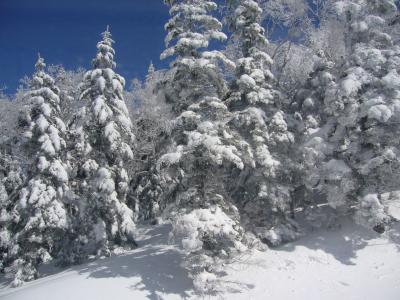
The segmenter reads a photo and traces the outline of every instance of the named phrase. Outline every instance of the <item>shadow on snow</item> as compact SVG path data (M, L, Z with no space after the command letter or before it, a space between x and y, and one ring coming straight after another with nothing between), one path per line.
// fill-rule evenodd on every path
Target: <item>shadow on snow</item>
M353 260L357 257L357 252L366 247L378 247L382 244L372 244L368 241L381 237L382 235L356 224L351 219L344 219L340 228L332 230L325 229L321 229L314 232L310 232L295 242L286 244L277 248L277 250L290 251L294 251L297 246L303 246L303 247L315 250L321 250L328 254L330 254L337 260L343 264L348 265L353 265L355 264ZM383 234L387 239L380 240L385 244L389 243L393 243L400 252L400 223L395 223L390 230Z
M147 233L149 237L144 240L139 241L139 248L130 253L120 255L105 259L94 261L76 270L81 274L85 275L89 278L100 278L123 277L129 278L136 277L140 277L141 281L131 286L131 289L147 291L151 293L148 297L150 299L159 299L158 293L171 294L177 294L184 298L193 287L192 280L188 277L188 273L181 266L182 255L177 250L170 246L166 246L167 242L168 234L170 230L169 226L151 228Z

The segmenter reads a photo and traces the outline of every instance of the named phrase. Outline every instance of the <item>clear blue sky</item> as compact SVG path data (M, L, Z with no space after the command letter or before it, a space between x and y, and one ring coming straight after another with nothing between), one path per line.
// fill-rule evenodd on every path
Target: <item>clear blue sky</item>
M7 87L4 92L8 94L14 93L19 84L19 80L25 75L31 75L39 51L48 64L62 64L68 69L72 69L82 66L89 69L92 58L96 55L96 44L100 38L100 34L109 23L115 42L117 71L128 80L136 77L143 78L152 59L157 68L165 67L167 63L159 61L159 56L164 47L164 25L168 18L168 7L164 5L162 0L0 0L0 88Z

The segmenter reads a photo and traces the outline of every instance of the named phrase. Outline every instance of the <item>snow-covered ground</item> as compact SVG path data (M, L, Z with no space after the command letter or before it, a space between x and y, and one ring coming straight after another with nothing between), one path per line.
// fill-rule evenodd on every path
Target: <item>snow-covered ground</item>
M193 294L191 281L184 270L180 266L182 256L175 246L168 244L168 233L171 228L167 225L142 228L140 235L140 248L123 255L91 262L61 271L47 269L42 272L43 278L27 284L20 288L12 289L7 287L7 281L3 278L0 287L0 299L15 300L75 300L174 299L276 299L317 300L358 299L367 300L371 299L396 300L400 299L400 226L381 236L346 221L341 229L333 231L320 230L312 232L298 241L276 249L244 255L226 267L227 275L222 277L219 284L224 291L212 296L197 296Z

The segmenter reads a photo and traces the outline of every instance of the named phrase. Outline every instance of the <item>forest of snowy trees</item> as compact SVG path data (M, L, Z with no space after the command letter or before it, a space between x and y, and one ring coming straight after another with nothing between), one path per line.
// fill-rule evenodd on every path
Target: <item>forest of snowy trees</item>
M46 65L45 59L39 55L33 75L25 78L14 96L0 95L0 248L0 271L13 278L13 285L18 286L39 276L38 267L50 261L62 266L81 263L89 258L109 256L140 245L135 239L136 228L141 224L172 223L170 239L180 245L185 255L184 266L189 272L197 289L203 291L211 288L224 263L250 248L265 249L295 240L302 235L302 221L317 227L335 228L340 225L340 216L351 216L355 222L382 234L397 220L391 210L400 204L400 21L396 0L182 0L163 0L169 8L170 19L166 25L165 49L160 58L171 61L169 69L158 70L151 64L144 82L136 79L127 84L118 71L110 28L103 32L90 70L66 70L61 66ZM303 212L304 220L298 222L298 212Z

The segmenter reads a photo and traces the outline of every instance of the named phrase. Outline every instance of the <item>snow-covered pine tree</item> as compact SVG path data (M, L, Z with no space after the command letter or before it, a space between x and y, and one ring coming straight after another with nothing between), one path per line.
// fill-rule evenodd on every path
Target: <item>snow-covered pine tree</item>
M20 165L22 161L16 160L12 153L8 152L7 149L10 150L8 142L5 148L3 148L4 144L1 144L0 149L1 149L0 156L0 272L3 272L6 265L8 254L8 250L11 245L12 233L12 210L18 198L18 193L24 181L24 174Z
M193 277L195 285L200 291L211 288L214 277L211 273L216 270L218 258L227 258L233 250L239 248L242 232L239 222L238 212L225 191L225 178L231 164L241 169L243 165L236 148L231 143L234 138L227 125L231 115L221 99L226 91L226 85L218 65L218 61L231 64L220 51L206 51L211 40L225 40L226 36L221 31L222 25L211 13L218 7L213 1L186 0L169 0L171 18L165 27L168 32L166 40L167 48L160 58L174 57L171 67L170 76L164 85L167 102L171 103L176 116L166 150L157 163L158 180L157 185L161 187L159 202L154 204L167 217L173 220L173 235L180 243L188 255L186 265Z
M0 272L4 272L4 264L6 260L7 254L7 249L10 244L11 234L8 227L9 223L10 223L8 203L8 194L3 182L4 178L2 173L0 179Z
M71 126L74 146L70 153L73 160L75 175L72 183L75 194L74 201L78 215L74 227L79 242L75 246L74 252L70 254L70 260L74 262L90 254L108 255L116 247L125 245L130 246L136 245L134 238L135 231L134 212L128 207L126 200L129 189L130 173L133 156L133 147L135 139L132 129L132 124L127 107L124 101L123 90L125 81L123 77L114 72L116 65L114 58L115 52L112 46L113 42L108 27L97 46L98 51L96 57L92 62L93 68L85 74L81 87L80 99L87 103L80 111L78 116Z
M313 70L310 74L308 79L303 88L298 91L295 96L295 100L291 105L293 110L301 112L301 121L298 130L304 133L304 139L307 140L315 133L314 130L319 128L321 124L325 124L328 117L324 109L324 101L326 89L330 86L335 79L334 75L332 74L334 63L328 60L322 50L317 53L317 57Z
M271 58L264 50L268 42L264 34L264 29L261 25L262 10L257 2L250 0L239 1L231 0L228 4L228 23L234 38L241 44L242 56L236 63L236 79L232 84L227 103L234 116L230 123L231 127L240 132L241 138L240 142L245 167L241 170L237 169L233 174L233 188L230 192L243 213L247 218L247 224L250 230L257 232L258 237L274 245L295 238L295 224L285 216L291 207L294 163L291 157L292 146L294 142L294 136L288 128L288 116L286 112L287 103L284 103L284 96L274 88L274 77L269 68L273 62Z
M5 261L6 265L6 271L14 275L13 285L17 286L23 282L36 278L38 274L37 268L39 264L57 258L63 246L63 236L69 228L69 220L67 212L67 205L64 201L65 195L68 191L68 175L64 158L66 127L61 118L59 90L52 77L45 73L45 64L40 55L36 65L36 71L31 82L30 90L27 94L28 102L25 117L19 124L23 127L25 140L24 147L28 156L32 158L33 163L27 175L28 179L25 185L19 192L19 201L15 201L14 207L10 211L10 222L9 226L12 236Z
M331 165L334 166L336 161L332 161L334 146L329 139L331 134L335 129L335 121L325 110L325 99L326 91L334 85L336 80L334 63L328 60L324 53L321 49L317 54L318 57L315 63L313 71L303 88L298 91L292 104L292 107L298 117L298 133L297 140L299 147L300 158L303 167L302 172L302 182L305 188L304 193L297 200L304 209L306 215L312 226L317 227L324 226L334 226L335 214L328 216L326 214L332 210L326 209L326 202L336 209L335 202L340 200L343 194L333 193L337 186L336 179L338 175L337 171L341 165L340 163L336 164L338 169L330 169L328 173L325 166ZM341 183L345 184L346 180Z
M392 137L399 134L399 90L400 86L399 67L399 46L393 44L388 27L388 22L398 11L394 0L345 0L334 3L339 17L348 24L347 45L349 57L339 82L328 89L325 99L326 111L334 117L335 126L330 135L330 140L335 146L333 153L333 159L322 167L325 173L335 173L336 188L327 191L330 198L334 200L336 206L356 206L356 220L360 223L375 229L378 233L383 231L390 219L386 212L385 203L390 204L391 194L398 189L400 176L399 153L399 140Z
M148 66L148 71L146 77L146 84L150 84L155 78L156 69L155 68L152 61L151 60L149 67Z
M161 60L173 56L178 58L171 63L172 71L171 78L166 85L166 92L167 102L171 103L173 107L173 111L179 114L196 101L209 90L222 94L225 92L226 86L216 75L214 64L206 65L211 60L219 59L227 64L231 63L218 51L204 51L209 47L210 41L214 40L221 41L226 39L226 35L221 30L221 23L209 13L216 9L217 5L212 1L208 1L190 0L186 1L174 0L165 0L165 3L171 6L170 12L171 18L164 28L169 32L165 40L167 48L161 55ZM214 82L211 86L206 85L201 87L197 86L196 82L201 80ZM194 86L190 85L194 82Z
M7 258L7 254L12 235L11 228L11 212L18 198L18 193L25 180L24 172L22 166L25 170L27 166L27 162L23 157L20 152L20 143L21 139L17 133L18 129L18 118L21 107L21 103L15 99L12 101L0 92L0 168L0 272L3 273Z

